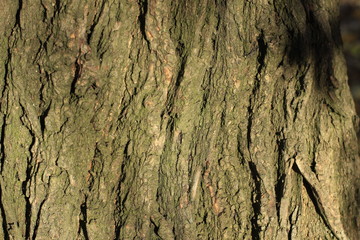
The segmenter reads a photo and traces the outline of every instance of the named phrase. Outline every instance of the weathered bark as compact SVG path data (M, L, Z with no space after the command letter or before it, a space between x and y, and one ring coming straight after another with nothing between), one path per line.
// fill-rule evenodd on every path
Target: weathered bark
M1 27L1 86L1 142L0 215L2 229L0 239L359 239L359 161L355 127L358 123L348 86L339 33L337 5L335 0L308 1L294 0L245 1L207 0L190 1L122 0L67 1L51 0L4 0L0 11Z

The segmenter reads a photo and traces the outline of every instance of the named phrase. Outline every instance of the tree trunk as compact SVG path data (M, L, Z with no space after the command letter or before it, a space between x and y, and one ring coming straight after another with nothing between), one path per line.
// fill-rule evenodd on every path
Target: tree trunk
M358 123L348 86L339 30L337 0L271 0L267 1L185 0L111 0L62 0L3 0L1 13L1 82L0 201L0 239L354 239L360 239L358 230L360 226L359 159L355 128Z

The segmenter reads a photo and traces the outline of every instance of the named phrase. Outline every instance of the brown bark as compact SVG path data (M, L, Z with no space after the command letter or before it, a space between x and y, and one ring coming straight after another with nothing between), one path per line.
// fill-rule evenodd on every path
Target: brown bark
M0 18L6 24L0 27L1 49L1 139L0 238L13 239L359 239L359 159L355 128L358 123L348 86L338 26L338 6L335 0L318 1L282 0L260 1L214 1L106 0L84 1L21 0L17 3L6 0Z

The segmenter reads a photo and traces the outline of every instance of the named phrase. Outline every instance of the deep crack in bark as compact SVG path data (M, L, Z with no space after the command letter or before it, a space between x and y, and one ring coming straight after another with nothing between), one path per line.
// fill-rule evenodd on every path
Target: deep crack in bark
M45 127L46 129L45 123L45 119L47 116L49 112L51 105L50 103L47 108L43 111L39 117L40 126L42 135L44 135Z
M48 195L46 195L46 196L42 202L40 203L39 208L36 219L33 232L32 239L32 240L36 240L37 232L40 224L40 220L42 208L44 204L48 197Z
M80 57L81 57L81 50L79 50L79 55L76 60L75 63L75 72L74 77L71 83L70 90L70 95L76 97L77 95L75 91L76 91L76 85L81 76L82 72L82 65Z
M80 209L82 216L79 221L79 226L82 231L83 235L85 239L85 240L89 240L89 237L87 229L87 200L85 197L85 201L81 204Z
M284 172L284 168L283 164L284 158L284 153L286 145L286 140L281 138L283 137L281 135L282 133L283 132L279 132L278 134L281 139L277 139L277 145L278 149L277 150L278 154L277 169L277 181L275 185L276 208L277 211L278 221L280 221L280 215L281 199L283 198L284 192L285 179L286 175Z
M251 219L251 224L252 228L251 231L252 239L257 240L261 239L260 238L261 227L258 223L259 217L261 214L261 182L260 177L255 164L254 163L250 161L249 166L251 173L255 186L252 193L252 198L253 216Z
M23 0L18 0L18 8L16 14L16 18L15 25L14 27L18 26L20 31L21 31L21 11L23 7Z
M140 7L140 13L138 17L138 19L140 26L140 30L143 37L147 44L149 50L150 48L150 42L148 38L147 39L146 30L146 17L148 10L148 0L139 0L138 3Z
M3 202L2 193L2 187L0 184L0 211L2 219L2 227L4 235L5 240L10 240L9 236L8 227L7 218L4 206L2 200Z

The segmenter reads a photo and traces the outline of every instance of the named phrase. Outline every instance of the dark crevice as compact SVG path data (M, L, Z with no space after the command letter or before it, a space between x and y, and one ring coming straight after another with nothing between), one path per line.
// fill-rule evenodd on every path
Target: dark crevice
M34 227L33 235L32 236L32 240L36 240L37 232L40 224L40 220L42 208L44 204L47 199L48 196L46 196L44 200L40 203L39 209L37 215L36 221Z
M43 18L42 16L42 21L45 23L48 16L47 15L47 9L43 2L43 0L41 0L40 3L43 9L42 14Z
M181 58L181 62L179 72L175 82L176 91L178 88L179 87L184 75L185 67L187 61L187 57L186 56Z
M48 115L50 108L51 104L49 104L49 105L42 113L39 117L41 131L43 136L45 128L46 127L45 124L45 119Z
M335 237L336 235L329 222L325 214L325 211L320 201L319 196L317 192L314 187L312 187L310 183L303 177L303 180L304 186L315 208L316 212L321 218L326 226L332 233Z
M31 223L32 207L30 202L30 198L28 195L27 191L27 187L31 179L31 173L32 167L30 166L29 165L26 171L26 180L22 182L22 194L24 195L25 201L25 239L29 239L30 237Z
M89 240L89 238L87 228L87 200L86 197L84 203L81 204L80 209L82 216L79 221L79 225L82 232L85 239L85 240Z
M30 201L30 193L27 192L27 189L31 181L32 176L31 175L33 167L31 165L31 161L35 160L34 159L33 152L32 148L33 148L35 144L36 138L33 132L29 129L29 131L32 137L32 141L28 149L29 153L30 153L30 157L27 162L26 177L25 181L22 182L22 194L24 195L25 201L25 237L26 239L30 239L31 221L32 211L32 207ZM25 109L21 105L23 113L25 113Z
M98 57L102 62L103 57L107 50L106 46L103 45L105 45L104 42L104 38L107 38L105 37L104 36L104 31L106 30L102 29L100 35L98 42L96 46L96 50Z
M255 99L260 87L260 75L263 70L265 66L265 57L267 53L267 49L268 47L266 43L265 43L263 30L261 30L261 32L257 39L258 49L258 54L257 58L258 64L257 73L255 77L255 80L254 85L250 99L249 105L247 109L248 111L248 115L247 134L248 148L250 151L251 140L252 142L251 136L254 108L254 103Z
M278 179L276 183L275 189L276 197L276 207L278 216L278 220L280 220L280 210L281 200L283 196L284 192L284 188L285 178L286 175L285 174L281 174L277 173L279 174Z
M154 232L158 239L162 239L159 234L159 231L160 227L154 222L152 218L150 218L150 222L153 226Z
M210 96L210 87L212 76L212 72L213 68L211 67L206 73L206 75L209 75L204 79L208 79L208 81L206 84L204 80L204 83L202 85L203 93L202 97L201 110L201 114L204 111L208 103Z
M295 227L296 229L296 224L298 220L299 216L299 212L297 208L295 208L291 213L289 216L288 221L289 219L290 226L288 234L288 240L292 240L292 233L294 229Z
M177 236L175 227L175 225L172 229L173 236ZM176 240L176 238L174 239Z
M223 104L224 102L223 108L221 113L221 117L220 126L222 128L226 126L226 118L227 114L226 116L227 104L227 92L228 94L227 90L224 95Z
M115 235L114 240L119 240L120 238L120 232L121 226L120 226L117 224L115 224Z
M3 88L1 97L3 98L5 94L5 92L8 86L8 78L11 73L10 66L12 56L11 52L10 47L8 47L7 52L7 58L4 65L4 86ZM2 103L1 104L2 106Z
M316 162L315 158L313 158L311 163L310 168L311 169L314 174L315 172L316 177L317 176L316 167Z
M146 0L139 0L138 3L140 7L140 13L138 17L138 22L139 20L141 34L142 34L144 39L146 42L149 49L150 49L150 43L146 35L146 15L148 11L148 1Z
M44 79L42 76L40 76L41 86L39 90L39 97L41 103L45 102L44 99L44 95L45 87L48 80L49 82L49 76L47 72L45 70L45 82ZM40 53L42 50L42 46L40 46L36 54L36 55L35 59L39 59L40 57ZM42 73L41 65L38 63L37 62L38 72L41 73ZM35 60L33 62L34 63L37 61ZM40 43L41 45L41 40Z
M251 135L252 124L253 118L253 112L252 101L250 98L250 103L248 107L247 106L248 115L247 132L247 147L250 153L250 146L252 142Z
M28 148L28 151L30 155L27 159L26 176L25 180L23 182L22 180L22 185L21 189L24 196L25 202L25 239L30 239L31 224L32 210L32 206L30 200L30 192L28 192L29 185L31 184L32 174L34 167L33 169L32 162L33 162L35 158L34 153L34 148L36 141L36 135L33 131L31 127L26 123L25 119L27 119L26 111L23 105L20 102L20 106L22 111L22 115L20 119L23 125L28 129L29 133L31 136L31 142Z
M298 97L303 93L304 93L306 89L305 82L305 77L306 75L304 74L302 75L298 78L298 82L297 87L295 93L296 97Z
M320 134L321 132L319 124L320 120L316 121L314 128L315 127L314 131L316 134L316 136L313 141L312 148L313 149L311 155L311 161L310 168L311 170L315 175L318 179L318 174L316 170L316 163L318 148L321 140L320 139ZM316 118L318 119L319 117L317 116Z
M16 14L16 18L15 25L14 27L18 26L20 30L21 28L21 11L23 7L23 0L18 0L18 8Z
M4 113L3 118L3 123L1 129L0 141L1 153L1 161L0 172L3 172L3 168L5 163L5 155L6 157L5 148L5 137L6 121L6 116Z
M55 12L60 13L61 7L61 0L55 0Z
M289 121L288 120L288 116L287 105L288 107L287 100L287 93L285 89L284 90L283 97L282 101L283 99L282 105L284 117L285 122Z
M100 17L101 17L103 12L104 12L104 9L106 1L103 1L100 7L99 13L95 16L93 22L90 27L88 31L87 32L86 41L87 39L87 44L90 45L95 28L99 21Z
M24 107L20 104L20 106L22 110L22 114L21 118L20 118L23 124L27 127L30 134L32 138L32 140L28 148L29 153L30 155L27 160L26 177L24 181L22 181L21 188L25 201L25 239L30 239L31 222L32 208L30 201L30 194L27 190L31 181L33 167L30 165L34 158L33 151L34 144L35 146L36 138L34 132L24 123L24 119L26 116L26 112Z
M76 85L81 76L82 72L82 66L80 58L80 56L79 56L75 63L75 74L73 79L71 83L70 90L70 95L75 96L77 96L76 91Z
M288 240L292 240L292 239L293 225L291 224L289 229L288 236Z
M251 219L251 224L252 228L251 231L252 239L255 240L261 239L260 238L261 226L259 226L258 221L261 214L261 180L255 164L253 163L255 162L249 161L249 166L251 173L255 186L252 193L252 198L253 216Z
M10 240L9 234L8 231L8 226L7 219L4 206L2 202L2 188L0 185L0 211L2 219L2 226L4 235L4 239L6 240Z
M240 131L241 131L240 129L237 135L237 151L241 164L244 165L245 163L245 157L244 153L242 149L241 139L241 135Z
M285 178L286 176L284 172L284 152L286 148L286 140L281 136L282 132L277 133L277 134L281 139L277 139L277 144L278 150L277 148L278 153L277 166L277 181L275 186L276 202L276 207L278 218L279 221L280 219L280 210L281 198L282 200L284 194Z
M262 70L265 66L265 57L267 53L267 49L268 47L266 43L265 42L264 37L264 33L262 29L261 32L257 39L258 47L258 55L257 60L259 65L257 71L258 72L257 77L261 72ZM260 80L258 79L257 79L258 81Z
M4 113L3 114L3 122L1 127L0 144L1 149L0 150L1 157L0 162L1 166L0 167L0 172L4 171L3 170L4 165L5 161L5 154L6 156L5 149L5 131L7 123L6 119L8 106L7 105L7 101L3 100L8 96L5 97L7 88L8 88L8 78L11 73L10 66L11 68L10 64L12 56L10 48L8 48L7 51L7 58L5 62L4 71L4 76L3 80L4 84L1 94L0 109L1 112L6 112Z
M324 225L329 229L334 236L338 239L337 236L334 231L329 222L325 213L325 211L321 202L320 199L319 195L316 190L307 180L303 175L298 167L296 163L293 166L293 170L302 176L303 180L303 183L309 197L314 206L316 212L318 216L320 216L323 221Z

